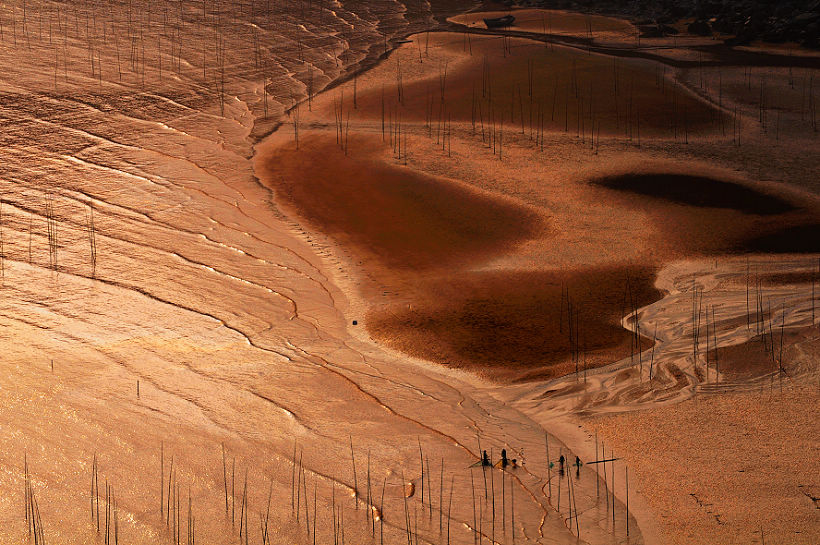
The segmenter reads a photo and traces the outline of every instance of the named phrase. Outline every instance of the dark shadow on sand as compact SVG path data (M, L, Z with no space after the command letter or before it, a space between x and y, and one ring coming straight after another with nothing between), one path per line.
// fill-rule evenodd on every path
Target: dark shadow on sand
M268 163L263 179L275 189L278 200L286 202L306 221L343 244L353 246L360 255L365 254L394 269L425 269L449 267L507 251L520 242L540 234L545 227L545 220L532 210L511 200L487 195L451 180L424 175L398 165L387 164L371 152L383 145L376 137L350 137L350 153L346 156L329 135L310 135L301 142L300 149L280 149Z
M571 271L522 272L510 271L479 273L431 281L420 287L420 294L411 306L397 304L374 310L367 318L368 331L375 337L393 347L411 355L455 367L471 369L500 381L531 380L563 375L574 371L574 364L570 361L574 351L587 353L586 363L591 368L628 356L631 351L632 333L620 326L620 318L630 311L632 303L639 307L658 299L662 295L654 286L654 270L647 268L600 267ZM573 326L570 322L566 290L572 299ZM646 338L642 343L644 350L652 345Z
M820 253L820 224L807 224L784 228L775 232L750 238L743 243L743 250L755 253Z
M623 174L594 180L593 184L613 190L628 192L668 201L678 204L703 208L717 208L733 210L744 213L765 216L782 214L797 209L794 205L781 198L756 191L742 185L707 177L679 174Z

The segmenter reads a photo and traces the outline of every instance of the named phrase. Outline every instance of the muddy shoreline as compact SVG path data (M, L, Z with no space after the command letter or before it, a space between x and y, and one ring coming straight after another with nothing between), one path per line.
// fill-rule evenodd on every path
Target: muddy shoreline
M641 307L659 298L645 272L657 269L672 260L690 256L736 254L767 243L769 252L788 244L790 237L777 234L780 225L803 228L815 212L795 204L793 196L774 196L728 180L670 172L613 174L578 184L579 200L608 202L613 214L649 218L657 231L651 260L611 262L605 268L566 264L568 275L529 264L525 269L498 271L495 278L473 270L533 243L549 246L556 228L572 239L586 235L575 227L555 225L548 210L490 192L476 192L445 176L423 174L401 163L402 146L407 146L408 133L415 143L421 131L430 137L441 131L441 115L446 109L447 123L472 124L474 136L477 131L476 82L488 78L472 55L448 72L440 72L438 89L422 78L400 83L400 93L396 82L360 83L347 98L348 114L343 112L351 81L333 99L327 91L311 115L317 119L337 117L335 137L326 122L313 121L301 132L299 148L282 142L272 156L262 160L257 171L263 183L273 188L281 204L351 253L355 269L366 270L356 288L371 302L356 317L375 338L408 354L503 381L537 380L617 361L638 347L620 324L624 309ZM569 290L575 270L581 279L598 275L606 292L624 294L631 273L638 293L628 305L602 304L590 286L571 296L576 309L583 308L594 325L586 333L597 341L557 337L533 352L527 335L537 335L532 328L557 324L565 337L561 322L545 315L569 313ZM488 114L499 107L499 119L533 135L533 110L544 103L531 96L526 110L521 96L505 112L503 102L487 98ZM523 77L542 82L520 51L516 57L493 60L510 68L498 79L514 91ZM629 68L658 94L645 95L642 103L667 103L667 94L654 72L638 65ZM686 126L693 132L698 129L696 111L704 106L702 131L718 132L710 107L692 97ZM519 296L499 287L509 284L519 286L526 299L542 302L511 310L505 318L492 309ZM548 52L552 63L572 65L562 86L575 85L576 53ZM483 300L495 320L475 321L475 300ZM458 348L483 338L494 339L481 350ZM391 142L397 163L374 151ZM561 285L560 291L535 289L539 273L549 285ZM438 46L456 51L461 48L446 42L448 34L437 34ZM597 109L612 108L612 133L620 104L596 104ZM417 34L419 60L431 37ZM660 138L674 121L676 117L657 124ZM598 246L603 247L613 238L604 226ZM622 79L635 83L636 79L616 74L614 86ZM578 53L580 60L611 66ZM489 93L498 92L505 87L495 81ZM477 52L496 51L476 42ZM533 314L538 306L548 309L537 319ZM459 294L459 277L469 287ZM645 138L654 137L649 127L644 126ZM592 121L600 136L601 119ZM560 121L549 130L561 132ZM347 127L338 119L347 114ZM403 139L396 133L405 124ZM387 68L385 58L377 73ZM350 136L351 113L355 123ZM573 116L583 116L580 106Z
M280 180L267 179L285 213L300 224L317 253L333 256L334 276L351 299L345 315L352 336L385 348L397 359L428 370L435 361L444 376L461 381L461 369L490 381L477 380L488 396L527 415L545 429L564 417L558 434L588 456L594 415L670 406L695 396L701 388L716 388L714 363L704 371L702 358L726 357L723 380L746 377L767 367L771 354L755 352L755 364L746 370L736 362L746 348L707 349L692 361L687 326L692 304L687 289L707 294L706 309L718 307L718 322L725 340L742 334L735 330L738 293L716 289L725 278L739 279L737 256L747 254L760 236L769 250L790 248L791 233L812 228L817 203L775 183L762 183L724 156L737 153L709 110L719 102L702 87L697 92L681 80L664 79L666 86L679 85L704 103L708 124L682 144L671 128L636 144L628 135L603 134L602 156L616 161L604 167L597 151L589 148L590 133L553 127L544 136L529 126L525 83L518 106L504 112L504 160L472 124L469 94L477 81L469 59L459 56L463 33L449 46L439 33L429 33L445 53L429 60L418 35L372 68L314 101L312 110L300 112L299 151L286 125L256 160ZM504 230L491 230L496 242L472 247L484 235L456 227L424 213L428 195L449 184L470 186L483 197L502 196L513 215L529 208L546 223L543 231L513 233L504 243ZM568 331L566 302L569 297L584 316L581 328L602 342L588 350L589 376L574 374L580 340ZM651 494L635 512L646 541L658 543L669 525L657 516L670 513ZM771 296L803 305L782 318L791 327L805 316L804 286L772 290ZM402 222L420 234L380 241L376 235L387 222ZM676 152L686 159L711 145L724 154L719 162L674 160ZM700 189L694 198L677 187L657 188L652 184L686 182L690 174ZM343 190L360 192L347 211L344 195L325 185L344 175ZM655 345L664 359L650 370L652 334L660 322L661 337ZM432 95L434 103L454 103L451 116L425 113ZM442 81L443 67L448 66L446 92L435 91ZM675 284L656 287L658 271ZM759 140L747 124L742 133L744 140ZM589 524L608 531L606 516ZM537 154L543 138L553 153ZM532 343L539 331L559 332ZM621 502L626 495L620 482L614 489ZM756 264L764 278L772 264ZM703 263L679 265L686 258L703 259ZM488 50L501 57L499 39ZM669 503L686 502L686 495L676 495ZM475 218L475 211L460 210L464 218ZM401 189L406 182L423 195ZM371 224L356 226L356 214ZM652 180L634 178L651 171ZM526 81L522 62L518 81ZM796 279L815 278L804 271ZM594 182L609 179L611 188Z

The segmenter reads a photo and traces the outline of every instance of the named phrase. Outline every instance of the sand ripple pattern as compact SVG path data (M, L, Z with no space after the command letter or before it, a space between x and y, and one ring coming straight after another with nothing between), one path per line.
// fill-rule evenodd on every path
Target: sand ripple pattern
M797 343L793 349L795 353L782 356L782 361L791 360L788 369L780 370L781 355L778 350L779 336L809 328L817 323L820 316L812 280L818 269L817 255L785 257L726 258L682 261L666 267L658 275L656 286L666 293L663 298L626 316L622 322L625 328L656 341L654 347L607 366L589 371L587 377L571 375L547 383L507 389L511 399L524 410L536 415L567 413L590 414L633 409L666 403L674 403L692 396L696 392L710 393L760 387L775 378L789 380L798 374L817 372ZM764 334L769 347L775 345L770 365L748 381L729 381L717 363L713 351L761 341ZM783 278L783 282L770 282L772 278ZM707 345L707 313L709 341Z
M346 503L348 540L366 536L363 503L383 513L388 540L404 539L403 479L416 485L409 509L424 515L418 528L421 542L439 542L439 516L450 517L453 543L473 542L472 482L481 484L484 540L509 541L512 522L507 505L495 536L487 525L490 509L481 472L466 470L482 449L515 448L526 467L503 478L504 488L515 487L517 542L573 543L572 522L549 496L541 426L492 396L481 384L390 355L347 333L346 300L331 278L335 273L276 207L271 194L256 182L250 161L256 139L288 120L288 112L307 97L377 58L407 33L428 27L432 19L428 2L370 1L366 2L245 0L77 2L26 0L0 6L0 183L2 282L0 309L4 355L0 376L3 512L15 513L22 500L24 451L50 542L85 542L97 535L87 513L91 457L117 493L120 531L130 543L156 543L168 537L167 520L158 514L160 468L167 474L172 456L180 491L191 494L199 542L232 543L238 529L224 517L244 497L238 489L247 470L252 542L259 542L257 522L272 482L272 524L283 539L308 542L289 508L294 444L302 455L303 496L316 486L321 534L329 532L332 493ZM596 522L585 541L611 543L623 539L606 528L607 515L590 506L595 480L587 479L577 486L582 516ZM420 446L430 470L451 477L421 496ZM26 535L25 520L1 528L2 542L19 541ZM230 465L226 484L222 466L223 445ZM369 472L375 481L369 497L364 482ZM358 474L352 473L351 435ZM385 488L384 506L375 498Z

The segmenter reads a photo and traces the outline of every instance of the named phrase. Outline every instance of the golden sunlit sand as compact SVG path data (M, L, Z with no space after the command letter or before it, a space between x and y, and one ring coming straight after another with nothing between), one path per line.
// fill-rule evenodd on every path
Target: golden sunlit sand
M501 31L483 30L473 2L81 2L25 1L0 5L0 116L4 127L0 209L0 335L4 340L0 379L0 543L242 543L517 544L812 543L816 540L818 282L817 73L814 53L769 46L731 48L707 37L638 39L631 21L559 11L517 10L517 26ZM482 450L497 467L482 466Z
M374 253L345 242L352 234L322 230L331 237L322 245L344 244L363 274L354 284L361 294L362 317L370 335L393 349L450 367L469 369L498 381L536 381L509 389L502 397L549 426L551 415L618 411L631 406L645 409L692 396L699 383L753 381L770 374L778 354L770 337L750 335L745 345L729 339L742 338L746 315L732 309L737 293L723 286L722 274L749 282L764 309L755 328L781 320L764 307L784 295L764 294L766 261L757 263L747 279L735 255L750 251L811 253L818 251L811 238L792 234L813 232L818 202L795 189L764 183L736 174L742 138L758 142L738 120L739 113L718 103L735 98L728 85L719 98L670 78L665 66L651 62L614 59L517 39L455 34L424 34L397 50L389 61L337 89L299 114L290 134L279 135L281 152L265 147L260 159L288 183L312 187L316 161L338 165L378 203L383 189L371 185L370 175L378 176L387 187L425 173L458 187L465 182L540 212L548 227L493 254L475 255L468 261L453 261L465 247L454 243L440 270L409 272L394 263L389 247ZM679 258L705 256L716 272L678 272L674 282L693 283L698 321L698 362L692 365L692 334L642 315L637 331L620 330L619 317L655 300L659 313L692 312L691 295L680 294L680 302L649 289L652 272ZM789 287L806 313L806 290L817 274L803 272ZM299 206L293 212L309 224L321 221L322 208ZM679 533L674 508L665 513L657 531ZM786 346L814 342L811 331L797 336L786 332L781 342ZM391 175L361 162L378 160L378 146ZM314 132L335 150L316 155ZM608 74L610 90L587 82L599 73ZM692 499L677 491L664 500L669 506ZM636 511L656 536L649 508ZM812 168L795 156L797 169L785 174L793 176ZM289 190L271 177L272 186L288 201ZM638 98L618 96L627 80ZM642 465L642 471L663 479L663 469ZM584 316L573 334L568 314ZM721 538L701 534L698 542L720 542ZM626 240L634 243L617 253L610 250ZM538 382L563 375L568 377L543 386ZM448 244L447 232L441 232L435 244ZM287 159L302 155L310 166ZM615 485L616 494L623 502L623 485ZM809 255L798 267L812 267ZM727 328L715 341L715 327ZM728 348L714 350L714 341Z
M588 422L589 428L599 429L599 440L606 443L607 453L612 449L630 465L636 491L644 497L667 529L665 543L775 543L808 544L816 542L818 487L815 468L819 428L816 413L819 398L816 384L799 386L787 380L782 391L777 383L746 393L727 393L700 396L671 407L595 419ZM778 516L770 519L767 512L777 512ZM816 358L817 337L815 332L814 342Z

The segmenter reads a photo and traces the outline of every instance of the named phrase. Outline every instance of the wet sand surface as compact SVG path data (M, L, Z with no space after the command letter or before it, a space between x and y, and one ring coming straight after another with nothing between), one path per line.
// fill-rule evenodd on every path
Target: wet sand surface
M666 543L662 532L678 532L677 519L639 508L639 495L601 503L598 476L590 466L563 478L548 468L556 453L587 458L583 442L558 430L562 417L673 404L700 392L725 386L691 353L692 299L705 295L704 307L717 308L718 342L729 347L757 334L746 329L743 280L747 264L713 254L703 261L679 261L691 251L623 193L590 186L591 179L654 168L764 184L802 208L782 216L799 226L816 189L816 139L805 95L813 74L802 64L790 84L783 65L764 73L758 61L751 85L742 68L666 70L652 60L586 64L579 55L567 56L552 122L550 79L540 94L545 129L531 123L526 62L518 62L520 80L504 82L520 100L500 129L507 102L494 93L498 125L468 123L471 106L439 132L406 123L425 111L402 118L401 152L380 126L379 110L351 114L352 88L376 96L396 82L399 56L403 86L425 77L435 90L440 72L473 62L482 45L471 38L474 56L464 55L464 35L427 54L416 40L375 61L408 34L425 30L461 0L441 3L357 2L76 3L31 0L0 5L0 118L3 124L0 333L4 348L0 378L0 542L32 542L24 505L35 506L39 543L164 542L303 544L338 542L340 520L348 543L405 542L468 544L518 543L568 544L623 544L628 519L631 543ZM604 269L616 277L627 268L637 277L654 270L662 299L628 313L621 326L656 340L638 353L580 376L498 383L389 349L351 321L416 295L414 285L495 287L510 272L562 277L579 291ZM392 179L398 166L415 185L381 193L379 224L389 221L390 206L423 223L421 232L449 230L444 242L380 240L369 231L338 243L320 231L322 225L350 225L350 215L329 210L314 225L256 177L265 152L293 147L294 118L306 148L312 132L333 135L333 104L342 93L351 124L348 160ZM767 324L809 325L809 286L756 286L753 295L773 303ZM472 238L483 230L408 207L407 200L427 200L432 189L450 194L447 213L463 198L494 221L487 246ZM654 81L652 109L672 102L672 113L656 124L638 112L635 87L630 116L628 81ZM751 263L756 275L815 270L815 256L781 256ZM523 463L512 471L470 469L485 448L496 458L503 447ZM600 109L590 72L606 65L620 99ZM379 259L377 249L399 247L420 264L418 277ZM526 292L549 303L556 294L513 276L521 285L520 308L529 309ZM492 37L493 60L520 51L518 41ZM298 170L286 181L302 204L329 203L324 197L298 193ZM523 218L532 211L545 229L506 225L510 212ZM761 124L753 97L762 76L768 109ZM448 266L426 266L419 254L430 249ZM595 305L571 290L573 305L585 314ZM602 294L601 324L610 322L611 294ZM694 540L706 543L715 533L700 525ZM450 260L445 248L464 243L468 250ZM757 515L774 521L785 501ZM730 222L764 220L734 211ZM635 469L651 477L658 464ZM650 373L648 346L656 350ZM610 347L624 346L616 333Z
M750 189L747 185L728 179L722 180L704 176L668 172L638 174L630 173L607 176L591 180L591 186L607 189L598 197L622 203L626 207L649 216L662 233L657 242L660 248L665 242L673 247L680 256L699 254L727 255L750 253L818 253L816 232L817 204L812 201L807 202L798 198Z
M541 272L508 271L486 272L427 282L419 287L419 296L406 304L399 303L378 308L367 316L368 331L388 345L414 356L446 365L470 370L498 381L540 380L586 370L621 359L633 351L634 336L619 324L629 305L641 306L659 298L660 292L652 287L654 277L652 269L612 268ZM651 343L644 340L643 348Z
M609 85L622 85L617 71L637 70L650 107L678 95L694 102L671 116L668 101L663 122L638 120L619 103L572 118L572 101L556 101L556 114L542 132L536 97L530 105L529 81L545 106L549 101L549 78L535 78L532 60L554 49L526 42L455 34L421 34L393 54L383 65L336 90L301 117L300 143L319 135L339 150L350 132L347 161L374 160L374 143L382 142L381 162L399 167L393 174L425 173L443 182L472 185L481 192L537 211L548 227L500 251L461 262L451 269L400 271L344 236L320 237L316 244L343 257L339 268L359 271L344 277L360 293L351 313L381 345L451 368L467 369L506 385L495 393L507 404L545 424L569 414L586 415L673 405L694 395L726 391L770 373L771 350L757 353L754 327L746 330L742 282L746 271L740 258L759 237L776 236L771 245L786 248L795 243L787 233L810 232L817 216L817 198L801 189L811 187L811 165L784 147L791 168L776 171L786 177L760 183L755 174L771 173L784 156L770 153L771 165L758 161L777 140L774 131L748 127L753 111L741 86L723 88L721 115L716 86L689 83L690 74L650 63L603 60L590 68L610 74ZM762 280L752 290L752 297L783 303L783 309L760 313L767 327L785 323L784 346L798 346L802 338L787 331L809 321L809 284L767 286ZM740 539L745 526L733 526L721 539L704 525L693 535L681 531L677 508L692 498L678 490L669 494L669 519L655 519L659 506L649 501L633 511L646 535L663 544L670 532L708 544ZM578 332L592 331L599 344L587 354L588 376L575 377L574 351L564 309L567 285L575 308L585 314ZM800 274L810 279L811 258L784 256L781 260L753 258L753 275ZM294 150L293 135L283 135L260 155L265 165ZM561 59L568 74L561 82L573 89L572 60L578 77L582 51L568 53ZM810 123L790 125L791 137L813 149ZM627 270L633 279L639 310L623 305ZM586 441L558 430L557 423L551 428L590 460ZM663 468L629 463L631 468L663 479ZM578 86L577 109L596 100L595 92L581 96L587 83ZM316 220L308 206L293 210L307 225ZM741 474L727 480L726 490L749 486ZM284 174L289 183L312 184L296 171ZM783 117L799 118L799 108L784 104ZM699 331L700 345L692 358L692 329ZM506 88L503 101L496 96L495 76ZM623 435L639 442L639 432L623 426ZM808 366L794 375L796 381L807 381ZM490 57L508 70L488 69ZM617 498L624 500L623 484L614 485ZM380 182L389 186L394 175L385 175ZM339 144L332 137L334 116ZM731 462L718 456L720 468ZM733 117L745 111L742 124ZM716 355L711 340L721 345ZM361 135L372 136L363 146ZM727 82L738 76L724 73Z
M729 383L759 380L765 377L776 380L779 384L782 380L791 381L786 375L773 379L772 375L777 376L780 370L780 362L783 358L780 353L781 339L781 330L775 334L773 328L771 332L758 336L743 344L710 351L709 356L715 362L715 366L720 365L721 376ZM790 347L806 339L806 332L783 332L782 347Z
M377 153L367 154L361 150L378 149L382 140L372 136L354 136L349 144L357 153L348 158L330 135L308 134L298 148L281 152L269 162L263 179L275 187L279 201L295 208L296 212L322 232L393 269L409 270L446 268L488 257L509 249L524 240L535 237L546 229L546 220L535 211L513 201L506 201L478 191L468 185L415 172L397 165L385 164Z
M534 209L498 196L493 197L456 181L421 175L400 165L384 164L376 155L362 152L378 144L379 138L360 136L349 145L353 151L348 158L329 135L306 133L298 149L280 150L256 171L276 190L277 198L307 222L353 252L377 286L367 283L359 288L371 292L385 290L393 295L368 311L364 321L370 333L388 345L416 357L475 372L499 381L534 380L574 371L576 358L581 369L603 365L629 353L633 336L618 324L626 309L656 300L661 293L653 288L652 267L575 268L564 271L475 271L498 254L512 253L525 241L536 238L550 245L549 222Z
M817 204L798 205L795 197L750 188L751 184L675 171L638 174L631 172L555 180L550 186L542 179L520 177L516 158L455 179L445 174L452 166L483 162L470 150L447 151L440 165L432 167L419 132L445 147L453 119L438 124L429 115L450 100L463 108L471 104L459 92L474 83L475 54L452 46L458 35L442 33L433 36L419 35L382 66L313 105L297 142L283 143L274 151L260 154L260 178L276 190L277 199L305 221L353 253L352 259L364 272L358 286L367 302L360 312L369 333L388 346L419 358L473 371L498 381L540 380L587 367L594 368L620 359L637 347L618 323L626 307L622 301L631 273L636 281L633 303L640 307L661 295L652 288L651 271L674 258L741 251L750 239L815 218ZM509 82L528 82L545 48L522 45L506 59L491 39L480 37L471 47L491 49L504 63L503 77ZM585 340L570 337L555 317L564 314L562 290L571 287L574 309L582 309ZM600 259L611 246L645 233L649 224L652 241L641 241L625 252ZM490 174L512 181L508 194L480 177ZM525 125L507 136L511 145L532 140ZM459 129L480 138L470 118L460 119ZM684 94L674 83L653 81L651 87ZM335 136L318 121L331 114L336 120ZM512 255L517 267L500 269L496 263ZM512 111L508 122L527 119L526 110ZM559 64L565 67L578 52L568 50ZM706 112L710 107L695 97L690 99ZM654 74L652 65L642 67L646 74ZM378 150L392 147L392 157ZM430 60L428 47L433 47L436 57ZM532 78L536 90L544 84Z
M668 68L642 60L619 59L566 47L541 44L517 38L440 33L414 36L418 57L423 60L430 47L464 54L454 66L444 61L434 64L438 77L431 80L403 83L401 96L375 88L356 97L359 108L371 115L380 115L383 100L389 110L407 120L438 122L460 121L474 123L489 131L491 126L506 126L508 131L540 132L543 127L577 133L610 135L623 134L636 138L663 135L678 135L719 129L721 116L715 108L666 80ZM398 78L403 68L398 64L395 68Z
M546 388L523 386L507 401L525 410L558 420L568 408L580 419L567 419L563 432L588 459L615 456L617 483L612 483L612 467L608 468L609 489L623 499L628 468L631 490L646 500L635 512L652 513L668 543L739 543L763 539L793 543L811 543L817 539L816 510L805 490L815 489L816 418L819 343L811 280L817 279L817 258L793 257L788 258L762 257L685 261L666 268L659 274L658 283L668 294L660 301L643 307L627 325L640 324L641 331L655 331L657 343L640 357L628 358L589 376L582 386L571 377L551 381ZM764 282L765 277L799 275L811 281Z
M733 210L748 214L763 215L776 215L794 210L795 206L776 196L764 194L743 186L724 181L703 177L678 174L632 174L615 177L609 177L594 181L595 184L611 189L630 192L671 202L701 208L717 208Z
M791 272L777 273L766 275L760 278L760 282L770 285L792 285L809 284L820 280L820 270L817 271ZM820 263L818 263L818 268L820 269Z
M769 253L798 253L815 254L820 252L820 224L806 224L778 229L773 232L762 234L749 240L745 245L747 249L754 252Z
M816 499L820 494L820 486L816 478L817 437L820 432L816 411L820 399L816 385L796 385L786 380L781 391L777 383L750 393L726 393L701 396L670 407L593 419L587 425L599 431L599 439L629 466L630 486L643 495L667 527L665 542L670 544L709 543L783 543L806 545L816 542L819 535ZM778 511L779 517L766 516L770 511Z
M443 497L453 497L453 510L446 510L452 544L473 542L469 465L478 459L475 431L496 454L508 442L535 454L542 441L541 428L484 392L475 377L454 376L403 358L348 333L348 297L333 280L334 267L282 212L255 177L250 159L256 137L276 126L286 109L361 63L371 62L404 33L427 26L431 15L423 5L357 1L356 6L268 3L75 3L27 1L0 6L3 30L0 40L0 114L4 127L0 324L4 351L0 376L0 510L2 543L32 541L23 505L36 505L38 543L68 544L101 542L158 543L195 538L198 543L237 543L263 543L260 516L269 522L270 543L331 543L334 513L344 510L346 540L374 540L367 516L378 502L364 490L381 487L379 537L392 544L404 538L404 489L420 484L419 444L434 468L450 473L445 491L406 499L411 509L443 513ZM571 533L540 490L544 475L534 454L532 470L504 473L507 495L515 482L517 535L571 543ZM428 543L440 538L437 521L429 514L413 531ZM296 468L302 483L297 523L293 499ZM303 524L308 491L317 532ZM604 532L589 531L595 542L612 543ZM88 493L94 477L101 495Z
M517 10L497 11L486 10L479 13L471 13L449 17L448 21L468 26L484 27L483 18L497 18L510 14L515 17L514 24L508 28L512 30L521 30L530 32L574 36L590 35L599 39L606 35L613 34L621 38L634 35L636 28L628 21L611 17L595 15L588 15L560 10L526 9L515 9Z

